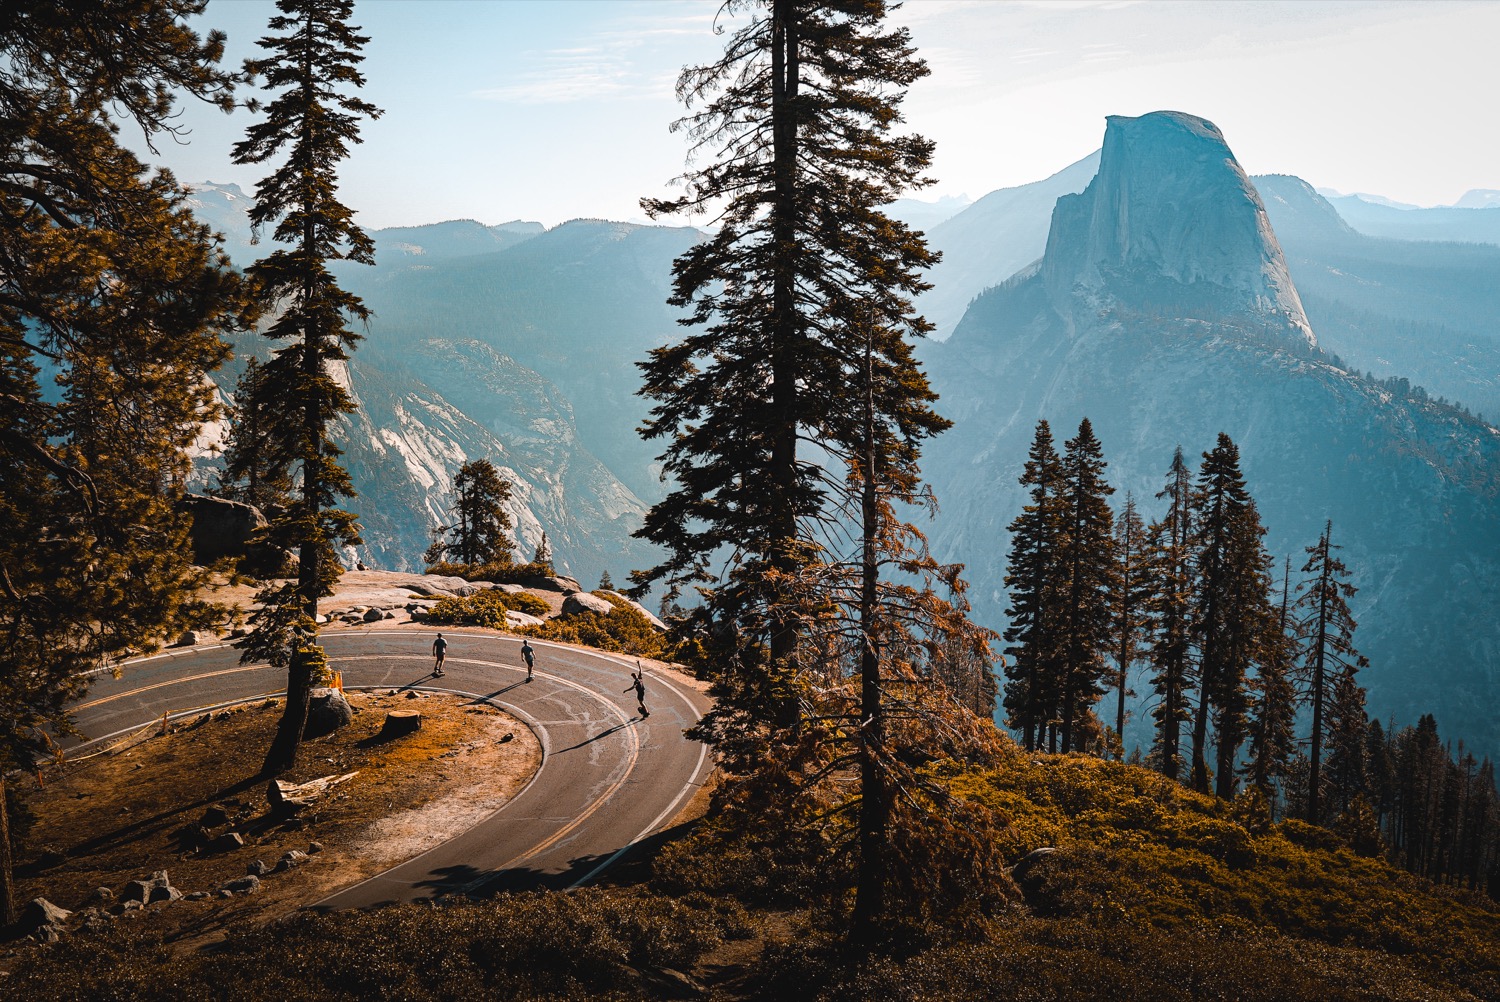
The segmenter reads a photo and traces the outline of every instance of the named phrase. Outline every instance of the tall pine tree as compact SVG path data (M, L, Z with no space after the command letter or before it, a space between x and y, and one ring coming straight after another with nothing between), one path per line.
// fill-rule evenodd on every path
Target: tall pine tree
M1128 495L1115 527L1115 550L1116 566L1111 594L1111 650L1115 663L1114 685L1116 696L1114 729L1119 746L1119 756L1123 761L1127 698L1134 694L1130 688L1130 673L1135 664L1141 659L1149 633L1147 611L1152 592L1147 532L1132 495Z
M1047 421L1039 420L1019 483L1030 488L1028 504L1010 525L1011 541L1005 583L1011 603L1006 610L1010 625L1004 634L1007 656L1003 705L1009 726L1020 731L1027 751L1055 744L1060 692L1057 680L1062 660L1057 623L1058 588L1061 577L1058 568L1065 514L1062 507L1063 471Z
M1149 654L1156 704L1152 711L1155 728L1154 756L1162 773L1174 779L1182 779L1181 728L1190 719L1192 594L1194 586L1192 477L1179 446L1174 453L1165 486L1155 497L1167 499L1167 508L1160 520L1152 524L1149 534L1151 581L1148 605L1152 637Z
M1225 798L1233 794L1239 746L1243 743L1248 705L1247 678L1253 666L1264 656L1275 618L1269 604L1270 560L1262 541L1265 531L1240 471L1238 449L1226 434L1220 433L1214 450L1205 453L1194 496L1197 585L1194 596L1193 634L1198 653L1198 705L1194 721L1192 753L1192 786L1201 792L1209 792L1207 753L1210 720L1214 725L1216 741L1215 793Z
M513 546L509 533L513 523L503 504L511 499L512 488L487 458L462 463L453 480L453 524L434 528L434 541L425 554L427 564L436 564L451 556L466 566L496 562L509 563L513 560Z
M934 687L931 652L970 632L961 604L938 598L928 579L956 581L956 569L938 569L898 506L930 500L917 481L917 445L948 424L931 410L933 395L911 352L911 340L931 330L911 302L926 286L919 273L936 260L917 234L879 208L923 183L933 146L921 137L897 135L905 89L928 72L904 30L888 27L884 0L731 2L723 10L746 16L717 63L683 71L678 96L701 109L676 123L712 161L684 176L681 197L642 201L650 215L713 212L715 232L675 262L672 304L686 308L689 333L643 362L644 395L655 401L643 434L667 441L662 460L673 490L648 512L640 536L665 548L664 562L632 574L638 591L654 583L700 586L706 602L698 612L714 648L716 705L695 731L714 744L733 779L721 797L754 806L741 817L791 822L850 741L860 781L855 929L867 934L890 887L916 888L917 855L894 843L890 814L912 800L891 800L906 723L890 724L889 700L915 705ZM860 540L857 556L839 552L850 537ZM828 473L840 461L849 472L842 481Z
M1111 596L1115 580L1113 516L1106 499L1114 490L1104 479L1105 464L1100 443L1088 418L1083 418L1075 437L1066 443L1061 463L1062 477L1060 507L1064 522L1056 563L1063 577L1059 585L1058 632L1062 662L1059 680L1061 721L1060 734L1063 751L1081 750L1085 722L1092 720L1092 709L1104 691L1105 660L1111 648Z
M1340 548L1331 543L1331 519L1317 542L1307 548L1308 558L1301 571L1307 576L1299 586L1296 607L1304 642L1301 669L1305 700L1312 708L1306 820L1319 824L1327 820L1323 795L1323 754L1332 721L1328 711L1340 683L1347 675L1350 681L1367 662L1354 646L1353 639L1356 624L1346 602L1358 591L1348 579L1350 573L1335 552Z
M379 117L380 110L348 92L363 86L361 47L369 40L349 24L353 0L278 0L269 35L259 41L267 55L248 64L275 95L234 150L235 163L260 164L285 153L285 161L259 183L249 217L257 233L270 224L274 240L283 245L247 269L252 278L281 311L264 335L281 345L263 366L261 386L268 395L254 402L274 428L271 440L291 444L297 468L297 492L269 529L272 544L295 550L299 560L296 582L260 593L263 608L245 645L245 657L288 669L287 705L261 771L275 776L294 764L306 717L308 690L325 657L316 642L319 598L328 595L342 570L336 547L359 542L356 516L335 506L354 491L329 432L331 422L354 407L332 368L344 362L358 338L348 327L349 320L368 321L369 313L359 298L341 289L327 265L340 259L373 265L374 244L338 197L337 168L359 138L360 120Z

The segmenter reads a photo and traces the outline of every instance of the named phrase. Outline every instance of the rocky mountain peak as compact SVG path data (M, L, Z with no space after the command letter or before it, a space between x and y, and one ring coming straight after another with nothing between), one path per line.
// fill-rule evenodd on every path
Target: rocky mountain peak
M1066 318L1080 301L1097 305L1100 297L1142 304L1164 315L1210 320L1220 315L1258 314L1295 345L1312 346L1315 340L1258 192L1234 157L1218 128L1207 120L1184 113L1164 111L1137 117L1109 116L1097 176L1083 193L1060 198L1055 208L1042 271L1050 299Z

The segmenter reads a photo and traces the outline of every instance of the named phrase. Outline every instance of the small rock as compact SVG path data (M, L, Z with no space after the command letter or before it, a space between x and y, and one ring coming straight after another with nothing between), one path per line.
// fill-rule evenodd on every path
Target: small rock
M212 840L206 847L207 851L214 853L228 852L244 847L245 843L243 837L237 832L232 831L223 833Z
M205 631L197 631L189 630L183 632L178 638L174 646L183 647L195 646L205 642L212 637Z
M228 892L229 894L242 893L252 893L260 889L261 881L257 875L248 875L225 884L220 893Z
M413 622L421 622L430 618L427 610L421 607L415 607L410 610L410 616Z
M514 733L507 733L496 742L498 744L503 744L511 742L514 738Z
M405 698L410 700L419 698L419 694L414 690L409 690L406 694Z
M222 806L214 805L206 809L203 815L200 819L199 824L207 828L217 827L226 824L229 819L228 813Z
M246 870L247 875L259 877L269 872L269 867L264 860L256 859L247 864Z
M94 889L86 900L89 906L96 906L103 907L114 901L115 897L113 890L110 887L100 886Z
M210 893L206 891L197 891L186 894L184 900L191 901L196 901L205 900L211 897Z
M384 618L384 613L378 609L371 608L363 614L362 618L364 622L377 622Z
M308 850L309 855L320 853L325 849L321 842L314 841L310 843Z
M396 618L396 613L391 610L387 610L382 613L381 618L384 620L392 620Z
M217 898L226 899L234 897L234 892L226 888L222 888L215 892Z
M107 909L108 913L115 915L121 915L128 912L142 909L144 906L141 901L131 899L118 902Z

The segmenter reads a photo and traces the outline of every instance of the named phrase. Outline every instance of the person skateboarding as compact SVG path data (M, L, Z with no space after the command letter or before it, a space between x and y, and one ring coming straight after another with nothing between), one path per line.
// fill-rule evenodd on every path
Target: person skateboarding
M638 660L636 671L631 674L632 684L622 691L627 692L634 690L637 698L640 716L644 719L651 715L644 705L644 697L645 691L643 681L643 671Z
M433 642L432 651L434 658L434 667L432 673L433 677L442 677L445 673L442 666L445 658L447 643L440 631Z
M524 639L520 651L526 663L527 669L527 676L525 680L527 683L533 681L533 675L535 655L534 649L530 646L528 641Z

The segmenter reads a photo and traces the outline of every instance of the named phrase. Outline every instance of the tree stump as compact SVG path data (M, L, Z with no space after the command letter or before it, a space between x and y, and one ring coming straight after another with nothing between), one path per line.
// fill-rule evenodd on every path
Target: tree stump
M411 710L392 710L387 713L379 737L385 739L401 736L418 730L421 726L421 715L419 711Z

